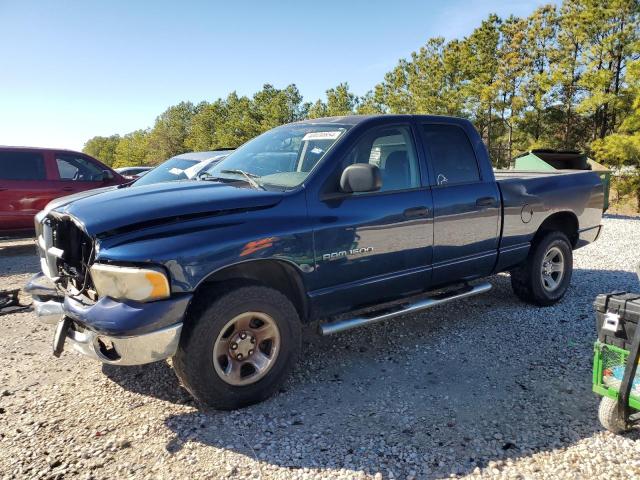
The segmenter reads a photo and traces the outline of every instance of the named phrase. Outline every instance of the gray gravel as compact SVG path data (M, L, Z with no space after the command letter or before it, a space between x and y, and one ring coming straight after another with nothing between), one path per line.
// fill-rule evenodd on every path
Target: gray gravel
M492 277L494 289L486 295L330 338L318 338L307 331L302 360L292 377L273 399L237 412L199 411L177 381L168 362L139 367L108 368L66 351L59 360L50 356L52 327L40 326L31 312L0 316L0 477L5 478L333 478L424 478L458 476L516 478L630 478L640 476L640 434L616 436L603 431L597 421L598 397L591 393L592 346L595 336L592 302L597 293L619 289L640 290L633 268L640 262L640 218L606 217L605 230L599 242L576 252L574 279L565 300L553 307L542 309L520 304L511 293L508 275ZM38 267L27 242L0 243L0 288L20 286Z

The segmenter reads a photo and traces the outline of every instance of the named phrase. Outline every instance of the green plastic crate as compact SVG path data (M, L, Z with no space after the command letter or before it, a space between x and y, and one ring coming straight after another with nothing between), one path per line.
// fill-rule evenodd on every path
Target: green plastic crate
M629 355L628 351L618 347L597 341L594 346L593 381L593 391L597 394L618 400L620 380L615 379L611 373L615 367L620 367L624 368ZM640 410L640 387L636 387L631 392L629 400L629 406L634 409Z

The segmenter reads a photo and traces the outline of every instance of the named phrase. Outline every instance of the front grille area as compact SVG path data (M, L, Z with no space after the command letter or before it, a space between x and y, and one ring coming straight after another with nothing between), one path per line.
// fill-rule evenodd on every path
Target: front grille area
M93 240L69 217L60 217L50 214L36 222L37 243L43 272L51 278L59 281L62 286L73 294L86 294L88 290L93 290L88 269L94 259L95 253Z

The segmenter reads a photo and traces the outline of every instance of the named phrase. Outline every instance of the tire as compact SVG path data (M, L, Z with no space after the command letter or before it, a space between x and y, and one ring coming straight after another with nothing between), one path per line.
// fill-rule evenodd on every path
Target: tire
M178 349L173 359L174 368L179 378L187 389L201 404L218 409L229 410L244 407L264 400L275 392L289 373L299 354L301 342L300 321L296 310L288 298L277 290L257 285L237 284L224 291L208 290L202 293L184 325ZM241 361L233 357L244 355ZM267 336L272 340L264 340Z
M573 268L572 247L566 235L561 232L554 231L546 234L533 245L525 264L511 272L511 283L514 293L523 301L540 306L547 306L555 304L565 295L570 283ZM556 269L562 264L562 274L552 269Z
M620 434L629 430L629 426L620 418L618 401L608 397L603 397L601 400L598 413L599 420L602 426L609 431L615 434Z

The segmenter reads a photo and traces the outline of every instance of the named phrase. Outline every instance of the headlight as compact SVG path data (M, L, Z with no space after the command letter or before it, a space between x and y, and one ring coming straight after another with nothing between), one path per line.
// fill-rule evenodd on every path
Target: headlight
M100 264L94 264L90 269L91 275L95 288L100 296L107 296L116 299L125 299L146 302L170 297L170 289L168 280L165 274L158 270L146 268L128 267Z

